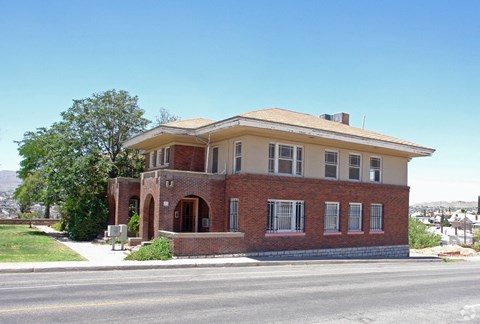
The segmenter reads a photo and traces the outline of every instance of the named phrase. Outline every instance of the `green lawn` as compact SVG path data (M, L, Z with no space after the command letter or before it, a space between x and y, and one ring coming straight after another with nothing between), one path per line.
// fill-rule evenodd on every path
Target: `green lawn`
M72 250L45 234L34 228L29 228L27 225L23 226L0 225L0 262L34 262L57 261L84 261L85 259Z

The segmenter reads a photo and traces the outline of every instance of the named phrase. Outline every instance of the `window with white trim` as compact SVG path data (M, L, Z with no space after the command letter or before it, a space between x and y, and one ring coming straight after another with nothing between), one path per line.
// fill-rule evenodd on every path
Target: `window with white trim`
M360 203L350 203L349 206L349 212L348 231L351 232L361 232L362 230L362 204Z
M169 165L170 159L170 147L165 147L164 150L164 155L163 164L165 165Z
M370 181L373 182L381 182L381 158L377 157L371 157L370 160Z
M154 168L155 164L154 166L155 158L155 152L153 151L149 153L149 167L150 169Z
M229 206L229 231L232 232L237 232L238 230L238 198L231 198L230 201Z
M326 202L325 205L324 226L324 231L327 233L335 232L339 232L340 231L339 224L339 203L335 202Z
M333 179L337 179L338 169L338 152L332 151L325 151L325 177L328 178Z
M273 143L270 143L269 145L268 170L269 173L275 173L288 175L292 175L303 176L303 147L299 146Z
M158 149L157 153L157 157L156 161L157 163L157 167L160 167L162 165L163 161L163 148L159 149Z
M383 231L383 205L381 204L371 204L370 219L370 231Z
M234 143L234 172L237 173L241 171L242 165L242 142L239 141Z
M349 154L349 180L351 180L360 181L361 177L361 156L358 154Z
M268 200L268 223L267 232L271 233L282 232L304 232L304 201L271 200Z
M214 173L218 173L218 155L219 149L218 147L214 147L212 150L212 167L211 172Z

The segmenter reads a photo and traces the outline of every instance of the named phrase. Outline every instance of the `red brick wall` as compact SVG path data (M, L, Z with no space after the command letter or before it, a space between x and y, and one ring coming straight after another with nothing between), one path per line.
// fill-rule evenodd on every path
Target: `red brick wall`
M222 238L202 238L198 239L190 238L175 238L173 241L173 254L176 256L196 256L203 255L226 254L235 254L245 250L245 242L244 238L229 238L226 237Z
M158 230L174 231L174 212L175 208L182 198L189 196L195 196L204 200L208 204L210 215L210 224L209 231L223 231L225 227L225 177L220 175L211 175L202 173L180 172L165 170L157 171L158 177L145 178L142 183L142 188L140 206L142 223L147 212L145 208L146 199L149 194L153 196L155 207L155 222L154 224L155 236L158 236ZM146 230L141 223L140 229L140 235L146 240ZM166 180L173 181L173 187L166 187Z
M228 206L229 198L239 198L239 231L245 233L245 238L216 238L188 239L174 238L176 255L224 254L287 250L299 250L367 246L408 245L408 211L409 187L400 186L275 176L242 174L225 176L199 173L162 170L143 178L140 201L141 219L140 231L143 238L147 239L147 230L144 217L148 216L146 202L148 194L154 198L154 230L157 237L159 230L174 231L174 210L181 199L191 195L201 198L208 204L210 212L210 232L228 231ZM291 235L266 234L267 222L267 199L301 200L305 202L305 233ZM340 206L340 233L336 235L324 235L324 220L325 202L338 202ZM348 234L348 215L349 203L362 203L362 214L363 234ZM383 204L384 233L370 233L370 204ZM166 180L173 181L173 187L165 187Z
M287 177L252 175L227 175L226 184L226 204L229 198L239 198L239 231L245 232L246 252L330 248L365 246L397 245L408 244L408 223L409 187L399 186L310 179ZM305 236L266 236L267 220L267 199L303 200L305 204ZM324 235L324 216L325 202L340 202L340 235ZM363 208L362 219L364 234L348 234L348 209L351 202L362 203ZM373 234L369 232L370 222L370 205L373 203L383 204L384 226L384 234Z
M169 169L178 170L188 171L203 172L205 171L205 148L201 147L180 145L175 145L171 147L171 164Z
M109 212L109 224L128 224L129 218L129 200L134 197L139 198L140 196L140 183L139 179L125 178L117 178L111 180L108 185L108 189L107 192L108 196Z

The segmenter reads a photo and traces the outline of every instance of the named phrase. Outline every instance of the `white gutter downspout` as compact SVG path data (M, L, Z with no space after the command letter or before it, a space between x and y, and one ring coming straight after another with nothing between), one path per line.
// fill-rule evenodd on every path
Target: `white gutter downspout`
M208 137L207 148L206 158L205 167L205 173L208 173L209 157L210 149L210 145L211 137L210 139L210 134L209 132Z
M205 173L208 173L208 169L209 155L210 147L211 137L209 132L208 134L208 142L202 139L201 137L195 136L196 139L207 145L206 161L205 164Z

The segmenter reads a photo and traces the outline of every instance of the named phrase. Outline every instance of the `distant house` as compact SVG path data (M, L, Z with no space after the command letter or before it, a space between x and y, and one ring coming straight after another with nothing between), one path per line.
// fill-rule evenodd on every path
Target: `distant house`
M408 240L409 188L407 183L408 163L411 158L433 155L434 150L410 142L350 126L348 114L324 115L320 117L281 109L274 108L249 112L220 121L197 119L171 122L152 129L125 142L123 146L142 150L146 158L146 170L139 179L117 178L110 183L109 191L111 223L126 223L132 210L138 208L140 216L140 235L145 241L163 235L172 240L175 256L221 255L251 255L256 256L278 254L350 257L375 256L405 257L409 255Z

